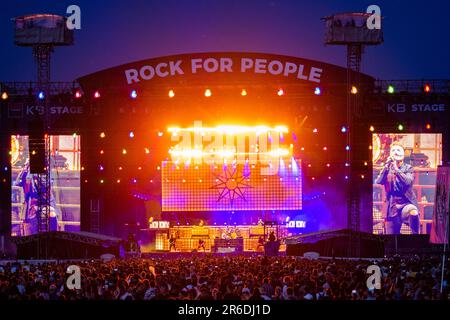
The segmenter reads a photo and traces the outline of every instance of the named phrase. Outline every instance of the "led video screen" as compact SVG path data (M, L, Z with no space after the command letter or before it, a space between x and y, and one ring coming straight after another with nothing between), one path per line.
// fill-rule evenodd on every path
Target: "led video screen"
M50 221L49 225L50 231L80 231L80 155L81 151L80 136L76 135L58 135L50 137L51 187L50 212ZM38 200L39 180L36 174L30 173L29 153L28 136L11 136L11 143L11 204L12 236L25 236L37 233L38 229Z
M162 165L162 210L166 212L195 211L264 210L302 210L302 178L300 161L292 159L280 165L278 173L271 175L262 174L261 165L209 165L205 164L197 166L193 165L187 166L183 165L177 166L171 161Z
M436 171L442 160L442 134L417 134L409 133L405 134L398 133L394 134L372 134L373 180L373 233L378 234L429 234L431 228L436 186Z

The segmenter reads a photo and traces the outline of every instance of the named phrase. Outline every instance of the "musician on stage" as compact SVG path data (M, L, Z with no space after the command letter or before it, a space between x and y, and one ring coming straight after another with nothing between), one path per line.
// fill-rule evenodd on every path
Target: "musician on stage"
M172 249L173 248L175 252L176 250L176 239L173 234L171 234L169 240L169 253Z
M384 185L386 193L386 202L388 202L385 224L386 234L400 234L400 230L403 223L408 224L411 229L413 234L419 234L419 222L418 203L413 189L414 177L414 171L412 166L404 162L404 147L398 142L393 142L390 147L390 154L383 169L381 171L375 181L375 183Z
M258 240L258 243L256 251L258 251L260 247L263 247L264 249L264 237L262 236L260 236Z
M204 252L206 252L205 243L206 242L202 239L199 239L198 248L197 246L197 251L201 249L199 248L203 248Z

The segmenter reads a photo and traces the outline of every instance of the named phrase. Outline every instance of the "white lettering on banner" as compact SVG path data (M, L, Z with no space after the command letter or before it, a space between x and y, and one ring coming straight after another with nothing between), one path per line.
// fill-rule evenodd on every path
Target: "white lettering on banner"
M242 58L237 62L241 65L236 68L236 72L245 73L264 74L268 74L276 76L281 75L285 77L290 77L311 82L320 83L323 69L311 66L306 68L304 64L298 64L291 62L285 62L277 60L271 60L259 58ZM183 75L184 71L182 67L183 60L162 62L155 65L144 65L137 68L132 68L124 70L126 80L128 84L138 83L143 80L151 80L156 76L162 78L169 76ZM230 73L235 71L233 64L234 62L232 58L226 57L217 58L210 57L206 58L194 58L190 60L190 70L191 74L196 74L202 71L209 73L214 73L218 72L223 73Z
M156 70L156 74L160 77L165 77L169 75L169 72L168 71L164 71L164 72L160 69L164 68L162 67L167 68L167 63L161 63L157 65Z
M180 66L182 62L182 60L179 60L175 62L171 61L169 63L170 68L170 72L171 76L175 76L173 75L178 74L183 75L184 73Z

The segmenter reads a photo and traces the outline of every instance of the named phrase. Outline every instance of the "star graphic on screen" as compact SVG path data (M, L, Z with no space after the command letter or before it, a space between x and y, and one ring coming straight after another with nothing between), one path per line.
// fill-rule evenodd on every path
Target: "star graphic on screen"
M244 194L245 189L251 187L246 180L250 174L239 173L236 168L228 168L220 175L216 176L216 184L211 187L212 188L219 190L219 196L217 201L221 201L223 199L228 199L231 205L235 201L233 200L240 198L246 201Z

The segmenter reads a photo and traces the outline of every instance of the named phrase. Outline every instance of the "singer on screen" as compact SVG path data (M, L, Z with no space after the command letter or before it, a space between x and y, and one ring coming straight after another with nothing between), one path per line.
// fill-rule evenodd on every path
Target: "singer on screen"
M404 162L405 152L403 146L398 142L393 142L390 147L390 154L383 169L381 171L375 181L375 183L384 185L386 193L387 211L385 222L385 230L386 234L400 234L400 230L403 223L408 224L411 229L413 234L419 234L419 220L417 199L413 190L414 176L414 171L412 166Z

